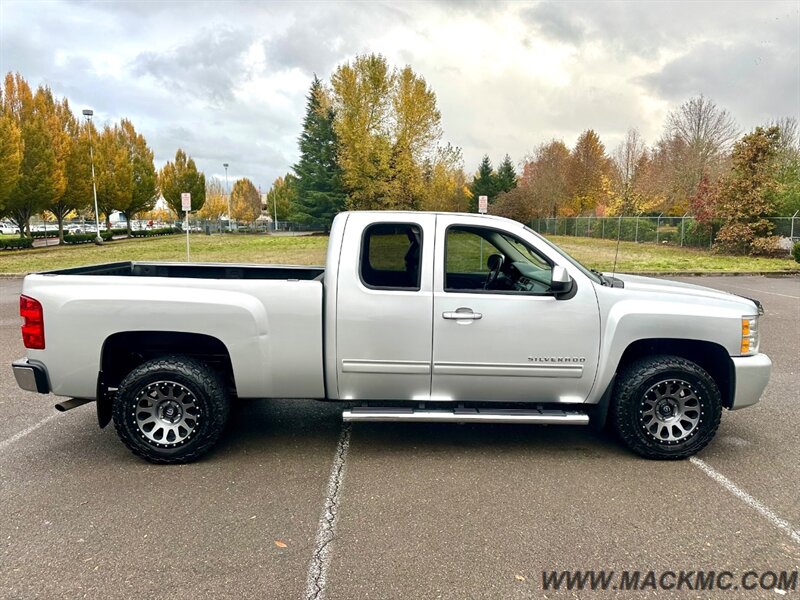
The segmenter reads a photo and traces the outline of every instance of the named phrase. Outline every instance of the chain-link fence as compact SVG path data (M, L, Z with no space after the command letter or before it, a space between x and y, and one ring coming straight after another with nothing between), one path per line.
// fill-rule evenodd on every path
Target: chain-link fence
M542 234L583 237L629 241L706 248L711 247L715 238L725 221L720 219L707 223L700 223L692 216L674 217L648 217L642 216L620 217L589 217L559 217L534 219L530 224L531 228ZM773 234L800 242L800 216L792 217L775 217L768 219L774 226Z

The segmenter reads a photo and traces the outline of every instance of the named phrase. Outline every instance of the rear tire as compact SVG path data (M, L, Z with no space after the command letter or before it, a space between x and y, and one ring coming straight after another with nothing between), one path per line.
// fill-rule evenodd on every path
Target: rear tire
M209 451L218 440L226 424L229 412L229 403L222 378L205 364L192 358L181 356L169 356L145 362L129 373L121 383L113 403L113 418L116 430L123 443L135 454L152 463L167 464L187 463L196 460Z
M706 446L715 435L720 423L722 406L719 390L713 378L697 364L681 357L663 355L647 357L632 363L623 369L618 378L610 414L611 425L627 447L645 458L662 460L683 459L694 455Z

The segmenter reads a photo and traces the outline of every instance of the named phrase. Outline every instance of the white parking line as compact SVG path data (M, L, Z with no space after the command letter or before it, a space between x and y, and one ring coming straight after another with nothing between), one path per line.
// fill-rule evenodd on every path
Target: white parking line
M345 463L349 447L352 426L346 422L342 428L329 478L326 498L323 512L319 522L313 556L308 570L307 583L304 598L308 600L322 600L325 595L325 588L327 580L327 574L331 553L331 546L334 538L336 521L338 511L340 494L345 470Z
M58 413L54 413L22 431L0 442L0 451L2 451L12 444L31 433L46 423L58 416Z
M696 457L690 457L690 462L746 504L755 510L770 522L772 525L786 533L796 543L800 546L800 531L794 528L790 523L776 515L773 511L759 501L737 486L726 477L714 469L704 461Z
M800 296L796 296L763 290L742 286L731 284L721 284L734 289L745 290L762 294L766 294L796 299L800 299Z

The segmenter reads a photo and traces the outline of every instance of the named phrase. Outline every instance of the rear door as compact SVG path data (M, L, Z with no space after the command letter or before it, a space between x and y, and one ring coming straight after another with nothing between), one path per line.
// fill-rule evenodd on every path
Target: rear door
M336 360L338 397L343 400L387 399L418 400L427 398L430 392L432 341L433 278L432 273L436 216L431 214L386 214L377 221L374 213L350 213L342 245L337 287L336 338Z
M537 252L532 241L485 225L486 221L467 227L462 226L463 217L441 216L437 222L437 243L435 268L433 320L434 324L433 364L431 398L458 401L502 401L583 402L591 389L596 373L600 339L599 309L592 284L572 266L564 263L575 280L576 293L568 299L557 299L548 289L553 260ZM502 269L492 281L489 265L497 262L502 254Z

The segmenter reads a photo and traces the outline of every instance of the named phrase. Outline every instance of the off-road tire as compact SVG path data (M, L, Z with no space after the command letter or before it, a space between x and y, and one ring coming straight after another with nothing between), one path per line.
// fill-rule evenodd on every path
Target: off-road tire
M703 449L713 438L720 424L722 405L719 389L712 377L696 363L677 356L661 355L643 358L627 365L618 375L609 416L611 426L626 446L642 457L659 460L674 460L688 458ZM682 394L694 395L697 401L690 400L691 407L686 409L690 418L673 430L660 423L655 425L655 418L644 414L648 412L657 413L653 398L664 396L667 401L671 398L680 405ZM691 431L685 431L691 422L696 422ZM674 440L661 439L666 436L678 438ZM671 395L672 390L682 390Z
M150 462L160 464L175 464L192 462L207 453L217 442L226 424L229 412L229 402L223 381L220 375L198 360L183 356L167 356L145 362L129 373L122 381L113 402L113 419L118 436L134 454ZM177 428L169 421L159 420L156 413L160 410L166 416L182 418L185 427L169 439L164 431ZM185 400L172 400L177 389ZM159 408L159 402L170 404L165 408ZM159 423L167 424L159 433ZM158 423L152 426L142 420Z

